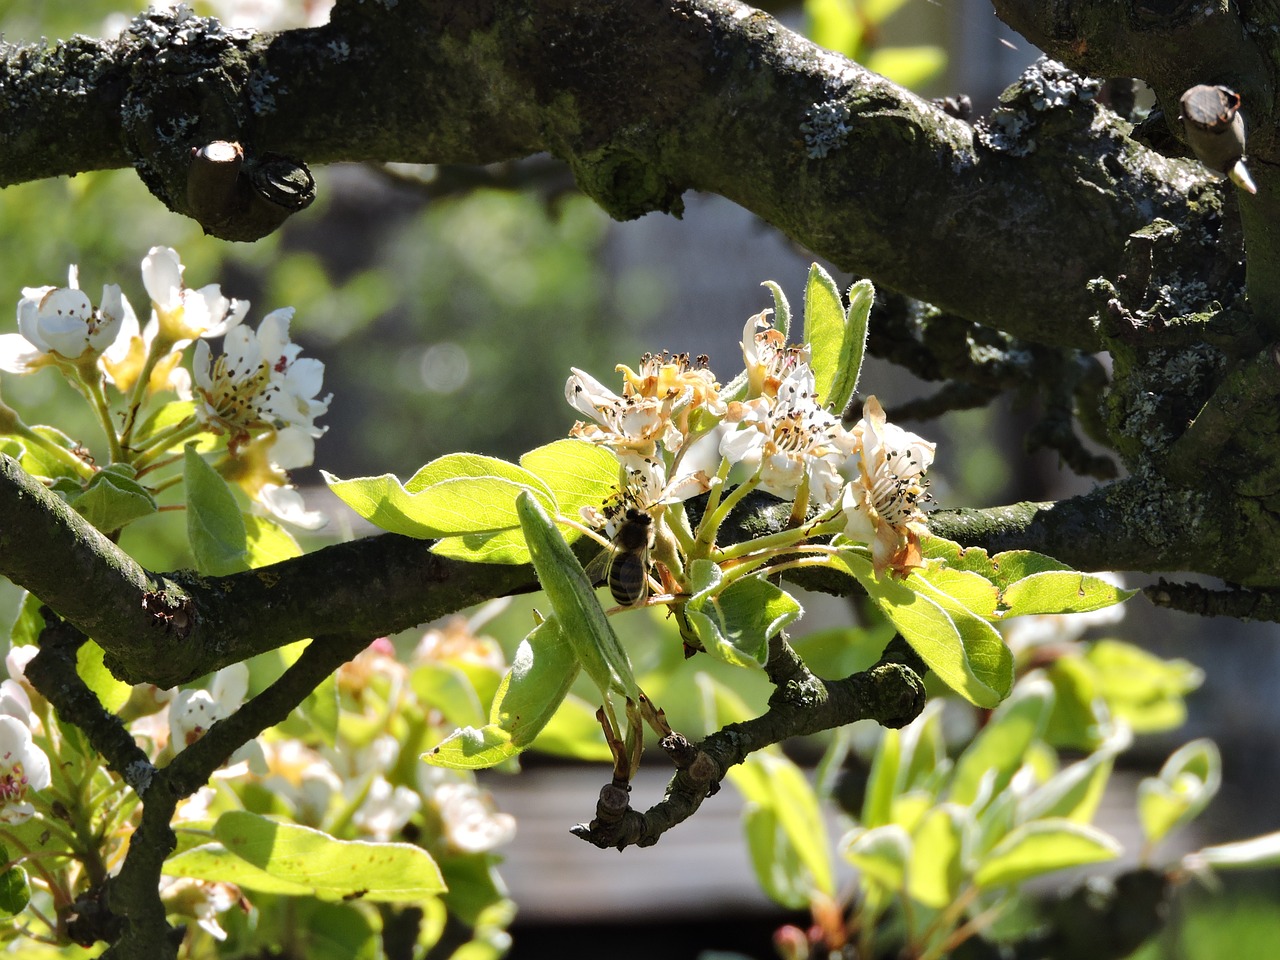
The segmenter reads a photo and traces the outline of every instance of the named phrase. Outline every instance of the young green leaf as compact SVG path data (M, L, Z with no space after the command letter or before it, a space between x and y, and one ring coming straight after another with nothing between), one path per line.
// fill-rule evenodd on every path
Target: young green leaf
M436 747L422 755L423 760L433 765L469 769L493 766L510 759L529 747L552 719L566 696L580 669L574 648L555 618L549 618L534 628L517 649L510 669L501 682L491 708L488 723L479 728L465 725Z
M216 842L204 844L169 859L163 867L167 875L233 883L244 888L269 893L316 896L330 901L357 895L371 902L412 902L443 892L446 887L436 864L424 849L410 844L339 840L317 830L295 824L281 823L253 813L238 810L223 813L214 826Z
M105 666L103 649L93 640L88 640L76 650L77 673L89 689L95 694L105 710L110 713L117 713L130 698L132 686L116 679Z
M964 820L968 812L949 803L930 808L912 834L911 854L907 872L907 891L914 900L934 909L941 909L953 902L958 893L963 877L961 854Z
M602 446L577 439L561 439L527 452L520 459L520 465L541 480L554 501L560 514L575 520L579 519L581 507L599 507L620 482L617 456ZM580 534L569 527L565 532L570 541Z
M912 857L912 839L904 828L891 824L861 831L856 831L845 838L842 851L845 858L859 870L864 878L891 892L901 891L905 885L908 865Z
M809 902L814 891L834 896L834 876L828 853L829 845L816 794L801 770L778 752L762 751L751 755L743 764L729 768L728 775L742 794L747 806L748 837L754 864L763 886L780 902Z
M82 493L67 502L97 528L107 533L116 531L133 521L156 512L158 507L154 497L145 487L133 478L133 469L123 464L111 464L96 473Z
M1143 778L1138 791L1138 814L1148 845L1157 844L1174 829L1188 822L1200 813L1216 794L1221 784L1221 757L1214 742L1203 738L1189 742L1174 752L1162 767L1158 777Z
M697 631L706 651L719 659L738 665L761 667L767 661L769 640L802 614L802 608L794 598L775 585L756 577L746 577L720 591L721 575L719 567L711 561L700 560L691 565L690 574L696 592L686 605L686 614Z
M974 803L983 777L994 770L996 778L993 789L998 792L1004 789L1023 762L1025 752L1044 730L1053 706L1053 687L1041 677L1020 681L1007 700L996 709L989 721L956 761L949 797L955 803L967 806Z
M1012 583L1001 592L1000 601L1008 610L1006 616L1079 613L1101 609L1125 601L1138 591L1122 589L1101 578L1073 571L1047 571L1029 575Z
M581 565L541 505L529 493L521 493L516 503L521 525L540 584L550 601L563 631L574 649L578 661L607 699L610 690L619 690L632 701L639 701L639 692L629 659L612 628Z
M930 668L943 682L977 706L994 707L1007 695L1012 685L1012 655L992 626L944 594L934 590L925 581L901 581L888 574L877 577L869 559L857 553L844 552L839 560L864 587L869 595ZM919 591L930 590L930 596Z
M0 917L13 917L23 912L30 902L31 894L28 876L22 867L16 866L3 871L0 875ZM1 847L0 853L4 853L6 863L9 858Z
M1218 869L1271 869L1280 866L1280 830L1246 840L1207 847L1185 857L1183 862L1188 865L1207 864Z
M187 504L187 531L197 568L203 574L224 575L247 569L247 535L239 506L225 480L188 444L184 450L184 475Z
M842 359L846 325L846 314L837 286L829 274L815 262L810 269L805 291L804 312L804 337L811 350L811 366L815 376L817 401L825 406L832 398L833 390L841 375L839 366Z
M1113 859L1123 852L1120 844L1107 834L1093 827L1061 819L1045 819L1022 824L1014 828L981 863L974 876L974 884L982 890L1012 885L1059 870Z

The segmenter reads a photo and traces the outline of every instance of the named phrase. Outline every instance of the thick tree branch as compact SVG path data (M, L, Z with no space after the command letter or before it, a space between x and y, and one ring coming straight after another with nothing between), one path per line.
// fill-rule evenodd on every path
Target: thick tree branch
M978 321L1039 342L1095 348L1086 280L1112 274L1126 236L1158 217L1194 227L1210 260L1223 256L1214 243L1223 203L1212 177L1194 162L1168 160L1128 140L1127 127L1070 80L1036 78L1010 98L984 134L908 92L786 30L770 17L732 0L474 2L364 3L340 2L328 27L244 39L230 36L215 23L150 14L116 42L78 41L49 50L9 48L0 59L0 134L10 146L0 164L0 183L131 163L170 208L196 216L188 192L192 150L219 139L241 143L250 172L287 156L314 163L362 159L484 163L549 151L569 162L582 189L618 218L678 209L686 189L715 191L748 208L841 267ZM248 206L202 222L221 236L249 236L255 224ZM52 151L44 131L76 129L75 143Z

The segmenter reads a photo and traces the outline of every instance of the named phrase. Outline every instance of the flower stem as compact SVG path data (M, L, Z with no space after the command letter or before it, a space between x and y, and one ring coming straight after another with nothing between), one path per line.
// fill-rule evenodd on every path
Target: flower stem
M77 363L75 369L83 390L99 421L108 442L110 454L110 462L116 463L124 460L123 447L111 419L110 406L103 389L104 378L95 356L93 363Z
M156 461L177 445L201 433L205 429L193 416L154 435L140 448L144 451L133 461L140 474L156 466Z

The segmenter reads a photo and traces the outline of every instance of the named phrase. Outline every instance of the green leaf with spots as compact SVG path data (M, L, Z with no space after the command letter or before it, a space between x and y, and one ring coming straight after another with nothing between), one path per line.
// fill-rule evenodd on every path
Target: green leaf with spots
M443 892L446 886L435 862L425 850L412 844L339 840L309 827L275 821L246 811L229 811L221 815L214 826L215 842L203 844L169 859L164 865L164 874L233 883L247 889L263 892L316 897L330 901L357 896L372 902L412 902Z

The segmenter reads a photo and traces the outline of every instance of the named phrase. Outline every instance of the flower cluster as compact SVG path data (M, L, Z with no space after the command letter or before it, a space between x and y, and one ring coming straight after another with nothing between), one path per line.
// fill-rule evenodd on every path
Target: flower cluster
M430 852L450 886L473 884L493 868L492 852L514 839L515 819L500 810L470 772L427 767L416 760L420 752L436 743L455 722L426 696L440 681L476 700L496 689L507 664L495 640L478 634L482 614L469 620L458 617L426 632L408 657L399 658L389 640L377 640L337 672L323 689L337 712L324 726L306 712L243 746L215 775L214 786L204 786L177 806L172 825L184 848L209 841L211 827L224 813L252 811L349 841L415 843ZM117 874L125 860L142 810L115 773L81 753L89 745L65 736L65 727L53 721L49 705L26 683L24 671L37 648L16 645L5 660L10 678L0 681L0 841L14 861L40 865L31 878L38 915L55 921L45 935L66 938L65 921L93 879ZM213 725L240 709L252 686L272 679L237 663L214 674L203 687L167 690L144 684L128 690L120 715L130 735L156 766L164 766L200 741ZM290 922L294 910L278 897L261 897L254 887L186 873L177 866L162 877L158 893L168 915L194 922L187 937L207 936L233 947L244 917L257 912L261 924ZM490 894L479 888L471 896L502 899L502 886L495 876ZM354 902L345 908L357 912L373 908ZM60 757L60 766L52 768L46 754ZM208 956L188 945L188 955Z
M77 267L71 267L67 287L25 288L17 309L19 333L0 335L0 370L23 375L51 365L62 370L90 401L107 437L111 464L120 464L140 477L164 468L182 444L206 435L225 438L225 456L216 466L267 512L294 525L316 527L324 518L305 512L296 491L289 485L287 471L313 462L315 440L325 432L315 421L327 411L331 397L322 397L323 363L303 356L289 337L292 308L269 312L255 331L244 323L250 304L225 297L217 283L195 288L185 285L183 265L174 249L155 246L141 262L141 278L151 306L145 328L118 285L105 285L97 307L79 287ZM93 479L94 466L62 449L50 449L84 485ZM44 432L18 427L14 432L30 444L56 447ZM113 386L123 401L123 412L114 410L104 387ZM194 342L192 371L180 366L187 348ZM215 357L208 340L223 337L223 353ZM159 477L149 487L157 492L171 484Z
M612 510L584 510L585 521L600 529L626 507L652 511L655 505L680 502L709 491L718 498L731 483L741 495L756 489L796 503L799 519L818 518L825 533L835 519L847 539L869 546L876 569L904 574L921 564L920 535L926 531L922 504L927 496L926 472L932 463L935 445L888 422L875 396L866 398L862 419L849 428L819 401L807 346L790 345L764 312L748 319L741 339L745 365L741 398L727 399L703 357L693 364L687 356L645 356L638 372L619 364L625 382L619 395L578 369L565 385L568 403L591 419L577 423L570 435L607 447L618 456L623 478Z
M33 740L33 724L38 730L40 722L32 710L32 703L19 681L9 678L0 683L0 824L16 825L29 820L35 813L35 808L28 798L30 793L45 790L51 784L51 768L48 756Z

